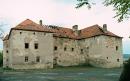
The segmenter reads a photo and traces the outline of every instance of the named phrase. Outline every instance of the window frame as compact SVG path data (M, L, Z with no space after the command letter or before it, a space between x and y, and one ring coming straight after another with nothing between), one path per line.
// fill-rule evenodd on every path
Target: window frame
M28 56L25 56L24 61L27 62L28 62L29 58Z
M38 49L38 45L39 47L38 43L34 43L34 49Z
M29 49L29 43L25 43L25 49Z

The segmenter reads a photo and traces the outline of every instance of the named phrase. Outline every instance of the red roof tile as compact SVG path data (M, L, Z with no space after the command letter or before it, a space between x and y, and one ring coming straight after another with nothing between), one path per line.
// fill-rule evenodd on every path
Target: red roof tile
M77 36L77 34L76 36L73 30L69 28L65 28L61 27L48 25L49 26L45 25L42 26L36 23L31 20L28 19L24 21L15 27L11 29L22 30L36 31L45 32L49 32L54 33L54 36L59 37L64 37L68 38L77 39L87 38L99 35L104 35L117 37L121 38L120 37L114 34L109 31L105 32L103 32L103 30L100 26L96 25L95 25L88 27L87 27L78 31L81 33Z

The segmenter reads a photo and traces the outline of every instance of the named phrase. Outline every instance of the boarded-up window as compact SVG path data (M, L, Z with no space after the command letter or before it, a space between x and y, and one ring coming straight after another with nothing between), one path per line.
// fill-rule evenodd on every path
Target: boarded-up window
M29 47L29 43L25 43L25 48L28 49Z
M36 58L36 62L40 62L40 56L37 56Z
M28 56L25 56L25 62L28 62Z

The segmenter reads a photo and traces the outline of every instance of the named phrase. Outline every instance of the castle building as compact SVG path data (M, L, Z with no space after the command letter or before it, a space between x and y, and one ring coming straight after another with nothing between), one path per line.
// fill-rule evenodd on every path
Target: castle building
M77 25L72 26L72 30L71 28L60 27L51 25L43 25L41 19L39 24L36 23L31 20L27 19L10 30L9 35L6 36L3 41L3 67L9 67L15 69L42 69L53 68L56 66L74 66L87 65L91 65L95 67L108 68L118 67L122 66L123 62L122 51L122 37L118 36L107 30L107 26L105 23L102 28L98 25L95 25L79 30Z

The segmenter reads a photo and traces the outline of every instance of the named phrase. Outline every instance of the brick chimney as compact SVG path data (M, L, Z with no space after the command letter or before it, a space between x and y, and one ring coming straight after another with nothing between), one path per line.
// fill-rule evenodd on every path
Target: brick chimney
M42 23L42 20L40 20L39 23L42 27L43 24Z
M107 33L107 24L103 24L103 32L106 33Z
M72 25L72 29L76 36L77 34L77 37L80 33L80 31L78 29L78 25L74 25L73 27Z

